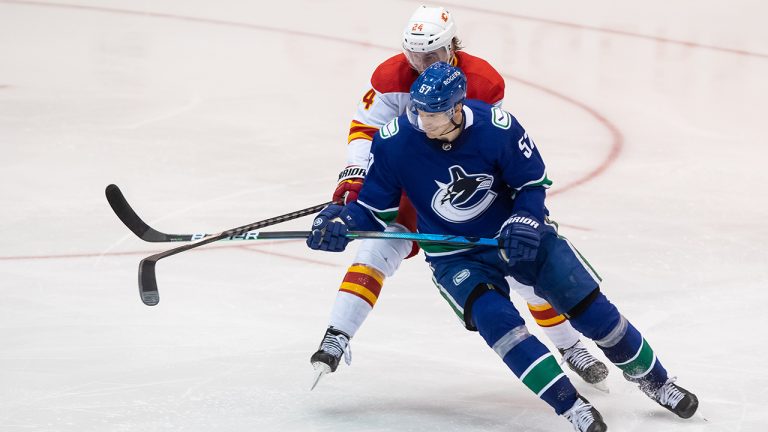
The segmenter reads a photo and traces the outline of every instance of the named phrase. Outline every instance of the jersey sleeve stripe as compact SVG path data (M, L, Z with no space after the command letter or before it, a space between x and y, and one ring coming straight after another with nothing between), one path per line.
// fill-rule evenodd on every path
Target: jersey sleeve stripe
M376 209L358 199L357 203L369 211L377 222L383 227L386 228L389 222L392 222L396 218L399 207L395 207L387 209L382 210Z
M378 128L374 126L358 122L353 120L350 125L350 129L348 139L348 143L356 139L364 139L372 141L374 135L378 132Z
M363 132L358 132L354 133L350 133L348 137L348 143L350 143L355 140L358 139L362 139L370 141L372 141L375 134L375 132L371 133Z
M552 181L548 178L546 172L539 179L528 182L523 185L519 188L517 190L523 189L525 187L542 187L546 189L552 185Z
M352 120L350 125L350 129L361 128L366 128L379 129L376 126L363 123L359 122L355 120Z

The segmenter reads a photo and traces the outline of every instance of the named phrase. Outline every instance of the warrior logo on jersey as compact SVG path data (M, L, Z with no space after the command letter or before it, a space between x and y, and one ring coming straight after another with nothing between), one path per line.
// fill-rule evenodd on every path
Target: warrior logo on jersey
M469 221L479 216L490 206L498 194L490 190L494 180L493 176L486 174L467 174L461 166L455 165L449 168L451 181L447 184L435 181L439 187L432 200L432 209L441 217L447 221L457 223Z

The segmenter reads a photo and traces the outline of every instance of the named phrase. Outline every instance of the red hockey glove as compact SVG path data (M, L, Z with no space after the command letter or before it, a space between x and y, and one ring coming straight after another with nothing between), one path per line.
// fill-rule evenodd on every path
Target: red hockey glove
M366 174L366 169L359 166L347 166L339 175L337 187L333 195L333 200L337 202L343 202L343 204L348 204L357 200L359 194L363 184L364 178Z

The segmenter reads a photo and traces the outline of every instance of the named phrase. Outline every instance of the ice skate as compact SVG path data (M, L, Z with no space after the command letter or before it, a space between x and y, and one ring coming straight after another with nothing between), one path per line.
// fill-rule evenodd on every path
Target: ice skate
M684 419L688 419L694 415L698 407L698 400L695 394L675 384L676 377L668 379L666 383L660 387L654 388L649 382L634 380L629 378L625 375L630 381L638 382L641 390L649 397L665 408Z
M609 389L605 381L608 375L608 370L605 364L590 354L584 345L579 341L568 349L557 349L563 356L563 362L567 364L569 368L575 372L585 381L601 391L608 393Z
M607 426L604 422L600 413L583 397L579 396L572 408L562 414L573 426L575 432L602 432L607 431Z
M329 373L335 372L338 367L341 358L343 355L348 366L351 362L351 351L349 347L349 336L343 332L330 327L326 331L318 350L311 356L310 361L315 371L314 378L310 390L314 389L322 377Z

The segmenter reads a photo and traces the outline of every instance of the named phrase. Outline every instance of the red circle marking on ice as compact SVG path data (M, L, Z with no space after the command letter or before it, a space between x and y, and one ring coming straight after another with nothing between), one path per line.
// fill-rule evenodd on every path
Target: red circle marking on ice
M0 3L8 3L46 7L82 10L105 13L169 19L258 30L326 40L369 48L374 48L389 51L396 50L391 47L366 43L337 37L239 22L206 18L191 17L167 13L141 11L95 6L11 0L0 0ZM619 155L623 144L623 138L617 127L609 121L595 109L583 103L554 90L507 73L501 73L504 77L548 94L556 98L578 107L594 118L599 123L608 129L612 137L610 149L605 159L595 168L588 172L583 176L550 192L550 197L562 193L590 181L604 173ZM102 256L142 255L146 252L121 252L98 254L94 253L15 257L0 257L0 260L74 258L86 258ZM253 246L234 246L254 251ZM270 253L265 251L257 251L261 253Z

